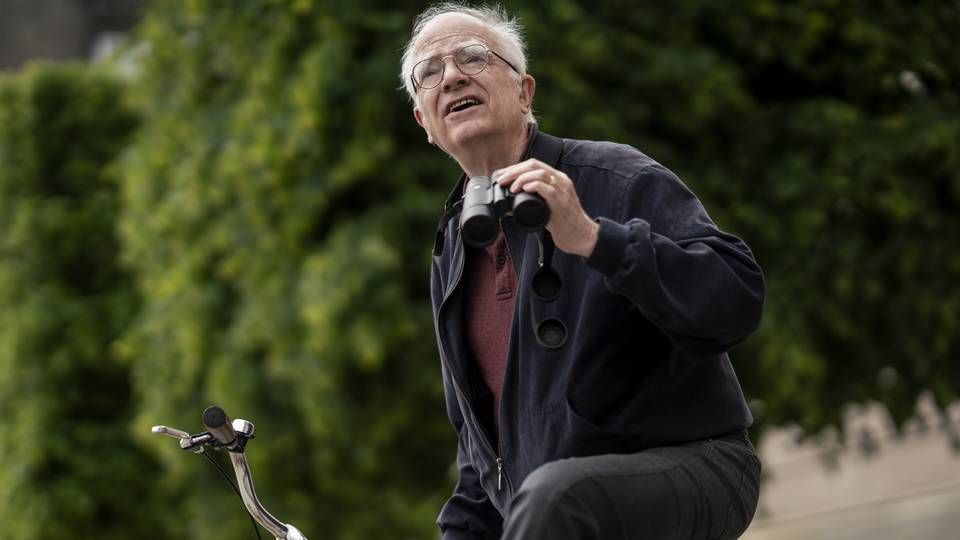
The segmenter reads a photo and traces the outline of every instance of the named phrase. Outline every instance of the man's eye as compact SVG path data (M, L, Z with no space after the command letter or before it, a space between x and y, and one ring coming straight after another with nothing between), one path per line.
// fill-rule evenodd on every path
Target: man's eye
M429 62L424 64L420 71L420 78L428 77L439 73L441 69L441 64L438 62Z
M461 59L461 63L466 64L472 64L481 63L485 62L485 57L481 54L468 54L463 58Z

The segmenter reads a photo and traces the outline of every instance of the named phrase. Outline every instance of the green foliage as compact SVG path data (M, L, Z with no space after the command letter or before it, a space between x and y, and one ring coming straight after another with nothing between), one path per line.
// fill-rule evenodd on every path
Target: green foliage
M36 67L20 76L0 79L0 260L0 418L0 518L4 536L36 539L149 537L162 526L148 511L155 494L148 473L158 465L132 443L128 428L134 410L128 366L115 353L114 344L138 306L129 276L118 263L118 242L114 232L118 201L117 175L108 166L128 140L137 118L123 103L121 89L117 82L79 67ZM144 506L131 506L132 499Z
M410 153L407 143L418 130L396 85L397 49L410 22L409 14L395 9L368 13L359 6L337 15L311 3L156 2L138 33L148 46L136 95L146 122L121 164L125 179L120 227L127 261L136 272L137 288L145 303L123 347L134 365L141 406L136 428L143 434L155 422L198 429L200 410L212 402L261 426L249 452L261 497L278 516L304 530L339 538L424 538L435 532L434 518L448 491L445 480L455 448L444 411L427 286L433 225L452 170L426 144ZM168 443L163 459L190 511L188 533L195 537L238 538L250 527L231 492L220 481L187 482L207 469Z

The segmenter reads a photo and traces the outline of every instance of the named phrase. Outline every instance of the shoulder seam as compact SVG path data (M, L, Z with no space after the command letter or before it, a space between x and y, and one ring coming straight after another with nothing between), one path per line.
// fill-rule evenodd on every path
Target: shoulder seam
M573 167L590 168L604 171L614 175L620 178L629 180L635 178L652 167L656 167L657 163L653 162L645 164L641 167L628 175L614 170L610 168L595 163L579 162L573 162L561 159L561 164L568 165Z

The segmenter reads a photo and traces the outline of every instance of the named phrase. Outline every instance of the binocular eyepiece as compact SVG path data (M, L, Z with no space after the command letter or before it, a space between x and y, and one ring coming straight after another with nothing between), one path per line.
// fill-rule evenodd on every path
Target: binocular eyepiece
M468 245L475 247L485 247L494 241L499 231L498 220L504 216L512 214L517 225L528 232L537 232L545 227L550 215L549 208L542 197L534 193L519 192L515 194L484 176L476 176L469 180L466 187L460 219L461 236Z

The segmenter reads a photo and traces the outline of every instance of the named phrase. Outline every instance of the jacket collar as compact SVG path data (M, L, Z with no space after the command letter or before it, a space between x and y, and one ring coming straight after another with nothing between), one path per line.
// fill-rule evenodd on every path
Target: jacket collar
M528 141L522 160L535 158L553 167L557 167L562 150L562 139L550 135L539 131L535 123L529 124ZM467 179L465 172L461 174L455 186L448 196L444 206L445 213L461 200L465 183Z
M555 168L557 167L562 151L563 141L564 140L539 131L535 123L529 123L527 145L522 160L535 158ZM437 233L434 249L434 255L438 255L443 252L444 232L447 222L461 210L464 185L467 180L466 174L462 173L446 200Z

